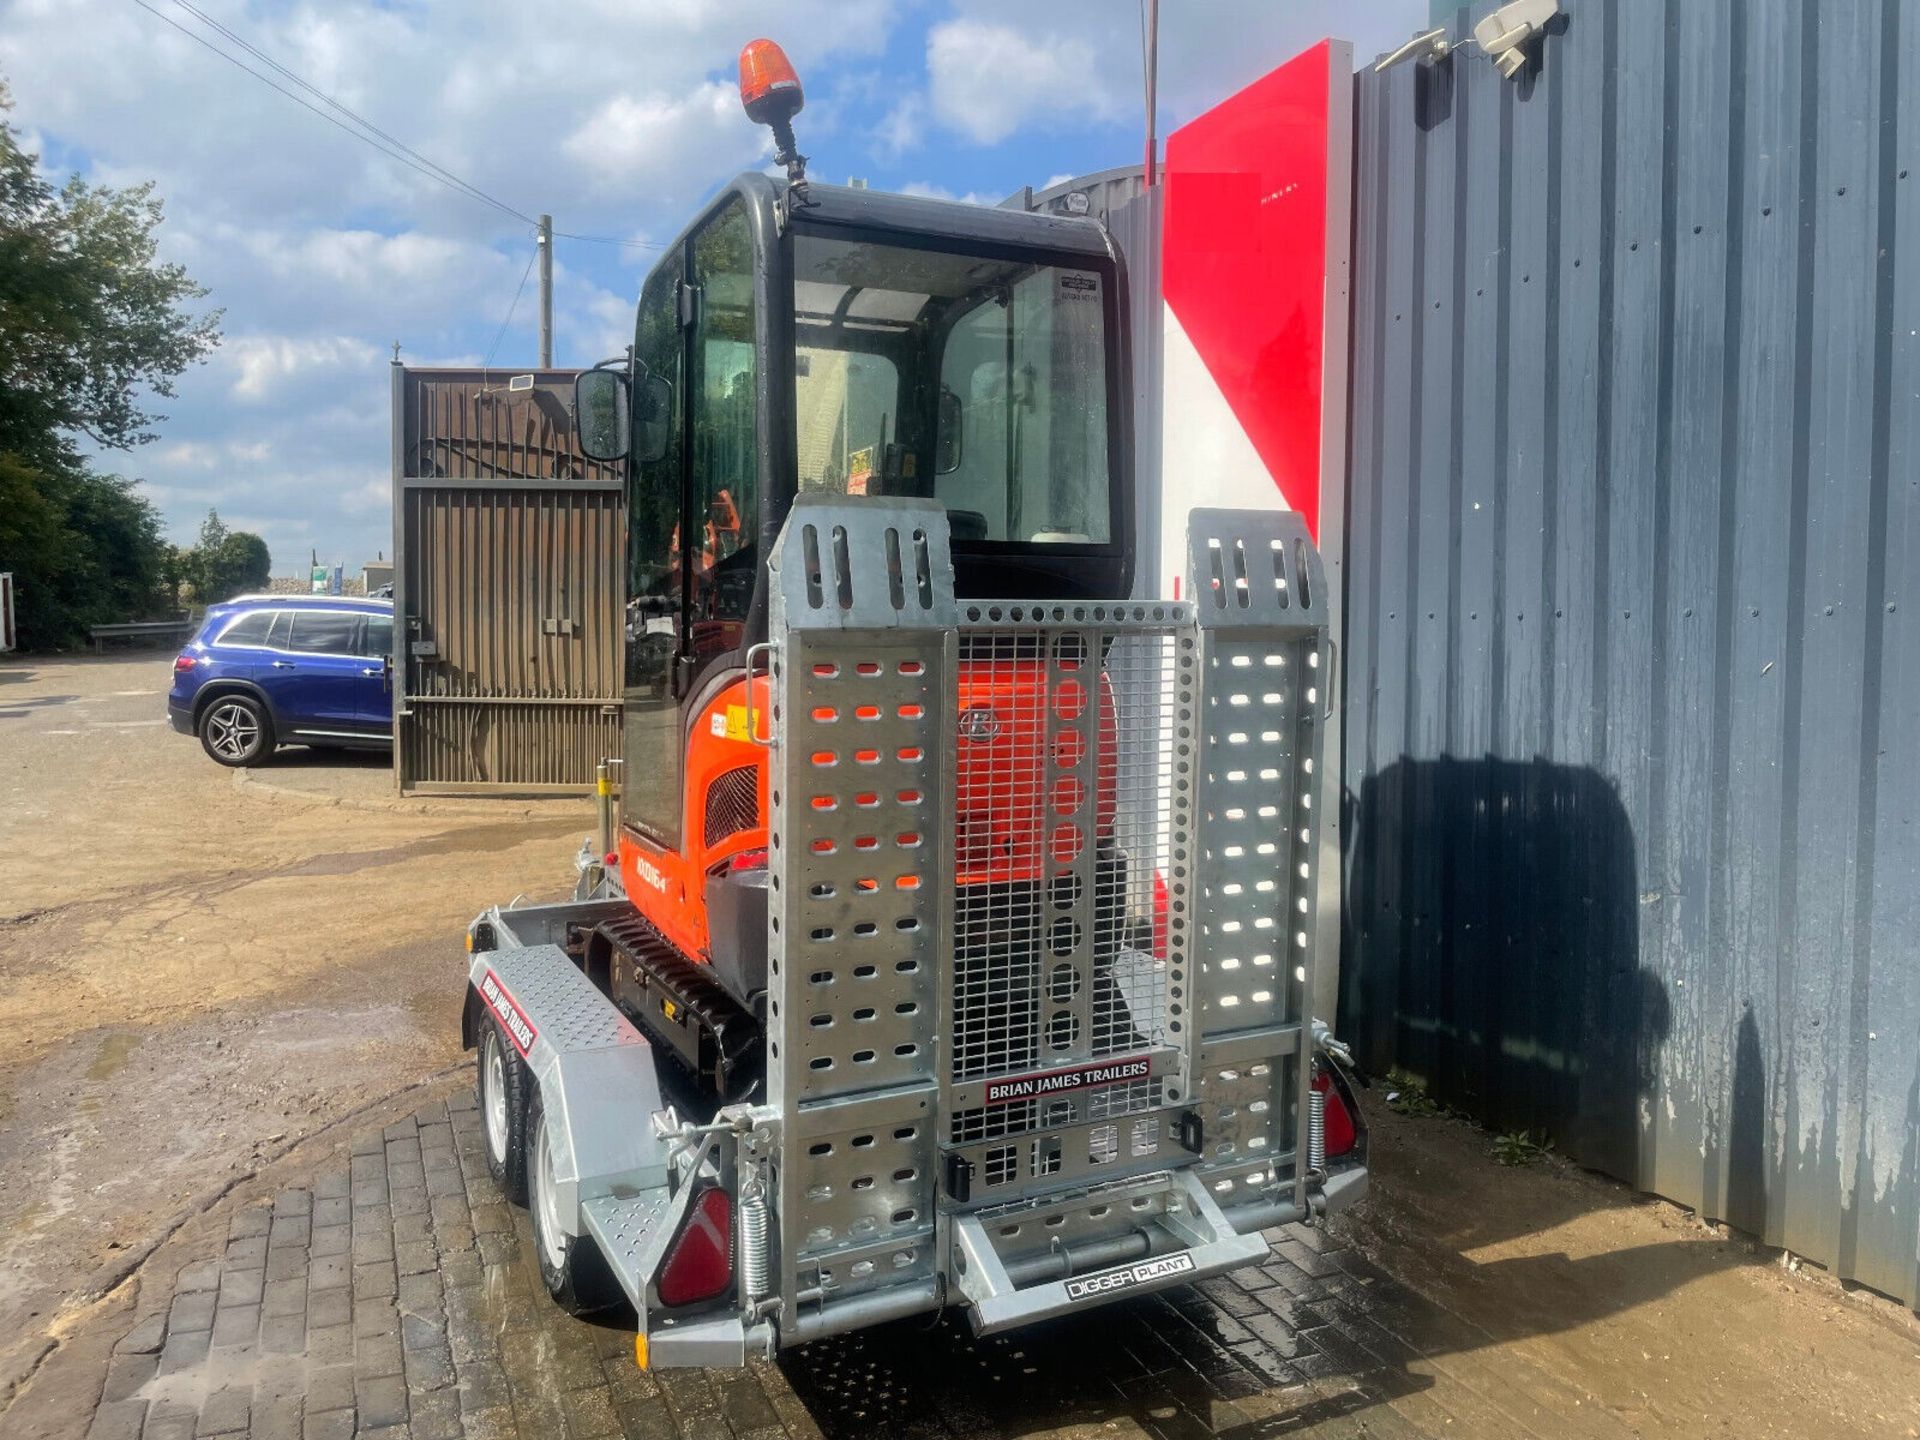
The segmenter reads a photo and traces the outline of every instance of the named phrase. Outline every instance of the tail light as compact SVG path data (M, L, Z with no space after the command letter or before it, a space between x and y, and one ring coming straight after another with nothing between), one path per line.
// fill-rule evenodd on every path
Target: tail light
M1153 879L1152 903L1153 907L1153 946L1154 958L1163 963L1169 958L1169 893L1163 874L1156 869Z
M1331 1077L1324 1072L1314 1075L1313 1088L1325 1095L1325 1153L1328 1158L1337 1158L1351 1152L1356 1142L1356 1127L1338 1088L1334 1086Z
M173 667L175 673L180 674L190 671L196 667L199 662L199 657L183 653L176 658Z
M710 1186L694 1198L660 1268L656 1288L663 1306L679 1307L715 1298L731 1287L733 1262L731 1196L718 1186Z
M728 872L733 875L745 871L766 869L768 864L768 852L764 848L742 852L735 855L728 861Z

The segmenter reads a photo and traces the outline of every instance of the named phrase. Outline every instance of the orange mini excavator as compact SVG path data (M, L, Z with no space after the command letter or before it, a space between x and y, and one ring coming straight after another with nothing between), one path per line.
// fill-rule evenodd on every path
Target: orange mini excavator
M582 450L627 472L627 680L617 838L594 848L572 902L495 906L474 921L463 1039L474 1049L487 1165L510 1197L528 1199L542 1279L573 1310L624 1297L636 1308L642 1364L718 1366L888 1319L960 1304L985 1333L1263 1260L1265 1227L1311 1221L1364 1193L1365 1139L1331 1039L1307 1012L1317 954L1318 767L1329 611L1319 559L1297 515L1197 510L1189 520L1185 601L1134 597L1129 304L1123 257L1099 221L809 184L791 130L803 91L777 46L756 40L740 61L747 113L772 127L783 177L743 174L714 198L643 281L630 353L579 376L574 403Z
M1100 225L805 183L790 130L803 91L777 46L758 41L742 55L742 89L748 114L773 125L789 185L747 174L721 192L670 247L642 287L632 355L581 377L580 416L642 416L585 441L630 462L628 601L673 627L670 684L628 693L617 870L636 913L598 925L586 960L635 1022L670 1048L723 1099L749 1096L762 1073L767 917L768 683L757 667L769 632L765 560L798 498L921 499L946 510L958 597L1086 600L1131 591L1131 404L1124 267ZM1038 803L1047 676L1013 641L982 638L960 659L956 798L958 884L990 890L962 949L986 957L1034 943L1048 806ZM1093 747L1102 814L1092 839L1106 950L1123 939L1122 866L1114 845L1115 721L1110 684L1090 655L1081 703L1100 715ZM658 650L668 626L655 623L641 641ZM981 1002L1017 1011L1017 996Z

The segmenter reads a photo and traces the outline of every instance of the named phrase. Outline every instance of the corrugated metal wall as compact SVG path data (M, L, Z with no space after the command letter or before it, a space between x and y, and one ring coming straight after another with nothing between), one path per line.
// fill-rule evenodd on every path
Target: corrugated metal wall
M1349 810L1345 1018L1374 1067L1398 1064L1498 1128L1543 1127L1572 1155L1914 1303L1920 1296L1920 345L1920 14L1900 0L1571 0L1535 71L1509 84L1476 52L1362 77L1359 93L1344 780Z
M624 498L614 473L579 456L569 416L571 372L539 372L532 390L515 392L474 372L395 370L395 452L396 606L402 622L404 685L397 726L396 773L402 790L429 793L574 790L590 786L598 759L620 754Z

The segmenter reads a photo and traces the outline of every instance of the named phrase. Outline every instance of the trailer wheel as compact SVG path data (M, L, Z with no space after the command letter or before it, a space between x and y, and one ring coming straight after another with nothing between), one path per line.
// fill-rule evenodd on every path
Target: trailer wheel
M527 1193L525 1137L529 1090L533 1089L526 1064L509 1043L497 1018L489 1016L480 1036L476 1072L476 1087L487 1170L510 1203L525 1203Z
M559 1226L559 1207L543 1105L537 1087L531 1097L526 1126L527 1133L524 1169L528 1178L529 1206L536 1255L543 1282L554 1301L570 1315L583 1315L608 1308L623 1297L596 1242L588 1235L567 1236Z

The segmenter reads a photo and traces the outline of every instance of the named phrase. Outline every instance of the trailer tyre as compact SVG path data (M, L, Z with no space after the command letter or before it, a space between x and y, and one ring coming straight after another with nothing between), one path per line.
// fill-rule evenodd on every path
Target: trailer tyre
M523 1204L527 1199L526 1144L528 1097L533 1085L525 1062L510 1044L498 1019L489 1015L480 1037L476 1074L476 1087L487 1170L510 1203Z
M608 1308L624 1298L602 1254L590 1235L567 1236L559 1225L559 1205L542 1101L536 1087L531 1097L526 1126L527 1134L524 1167L528 1179L529 1203L535 1250L543 1282L554 1301L570 1315L583 1315Z

